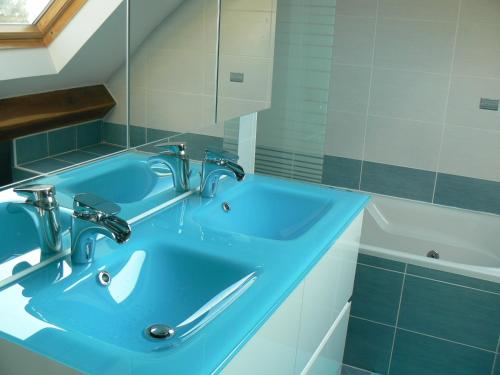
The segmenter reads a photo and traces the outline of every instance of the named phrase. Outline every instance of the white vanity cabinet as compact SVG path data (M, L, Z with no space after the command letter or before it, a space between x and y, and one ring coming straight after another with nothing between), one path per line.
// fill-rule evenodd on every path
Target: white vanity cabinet
M301 374L334 375L340 373L349 316L350 304L349 300L352 294L363 218L363 213L360 213L313 269L254 336L232 360L222 372L225 375L259 374L272 375Z

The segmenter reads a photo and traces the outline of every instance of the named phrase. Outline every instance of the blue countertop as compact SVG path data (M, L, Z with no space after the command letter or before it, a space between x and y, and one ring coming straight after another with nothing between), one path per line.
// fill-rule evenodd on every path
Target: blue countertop
M219 372L256 332L303 279L364 207L370 198L356 193L250 174L242 183L227 179L221 182L217 196L212 200L203 199L196 193L132 225L133 235L130 242L120 247L108 239L100 239L96 252L96 259L91 269L72 269L63 259L28 276L17 283L0 290L0 337L25 347L82 372L115 374L138 373L205 374ZM211 321L179 345L161 348L124 346L115 340L103 340L97 336L71 330L65 323L57 322L44 315L44 308L34 308L51 296L47 291L66 293L87 277L85 273L93 274L96 270L113 266L111 260L118 252L123 259L131 259L139 254L146 257L164 252L164 244L176 249L174 253L180 254L187 245L191 254L199 255L204 262L233 263L242 269L255 272L255 281L233 302ZM288 240L281 240L240 234L200 223L199 214L207 205L219 205L241 189L247 189L257 183L296 191L309 196L325 198L331 203L328 209L312 227ZM129 286L150 302L155 297L136 279ZM120 326L120 313L148 307L122 304L116 311L116 327ZM67 319L71 320L78 312L80 320L86 317L68 302ZM140 272L162 272L145 261ZM89 309L89 321L96 318Z

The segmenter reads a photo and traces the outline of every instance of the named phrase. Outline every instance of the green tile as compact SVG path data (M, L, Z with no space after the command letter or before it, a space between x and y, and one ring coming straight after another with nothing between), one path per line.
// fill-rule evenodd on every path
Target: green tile
M203 160L206 148L218 149L222 150L223 146L223 138L192 133L187 133L169 138L169 141L174 142L182 141L187 143L189 157L193 160Z
M59 154L74 150L76 149L76 139L77 131L75 126L71 126L73 127L69 127L49 132L48 131L49 150L49 155L53 156Z
M344 363L348 365L364 369L382 374L387 374L391 352L393 337L395 328L350 317L345 349L344 356Z
M498 354L497 353L496 358L495 364L496 364L493 375L500 375L500 354Z
M84 124L77 126L77 148L81 148L97 144L101 142L101 127L102 121L95 121Z
M373 256L368 255L360 253L358 256L358 263L360 263L390 270L401 272L405 272L405 263L395 261Z
M146 143L146 128L144 127L131 125L129 128L130 143L130 147L137 147Z
M324 158L322 183L328 185L353 189L358 189L359 185L361 169L361 161L359 160L337 157L325 155Z
M79 150L75 151L74 151L58 155L57 155L56 159L61 160L69 163L76 164L88 161L94 159L99 156L95 155L97 154L92 154L84 151Z
M50 158L40 160L29 163L24 164L21 166L27 169L41 173L47 173L67 167L73 164L62 161Z
M408 265L407 273L415 275L433 279L447 282L483 290L492 292L500 294L500 283L497 283L479 279L465 276L457 274L440 271L418 266L412 265Z
M125 147L127 146L127 129L126 125L118 124L107 122L103 122L101 132L102 142L104 142Z
M27 172L27 171L16 168L13 168L12 171L12 176L13 182L17 182L20 181L37 176L38 174Z
M82 151L83 151L97 155L106 155L114 153L119 151L124 150L124 148L119 146L107 144L106 143L103 143L99 144L83 148Z
M165 140L165 142L168 138L179 134L180 133L176 132L162 130L150 128L146 128L146 140L148 143L161 140Z
M434 202L440 204L462 208L473 210L488 212L496 214L500 214L500 182L477 179L467 177L438 173Z
M494 354L486 351L469 347L455 343L409 332L398 329L396 337L395 346L390 370L391 374L418 375L490 375L494 358Z
M355 316L386 324L395 325L396 321L404 275L403 274L362 265L358 263L356 274L352 299L352 307L351 314Z
M48 149L47 132L16 139L16 149L17 163L18 165L37 160L44 158L48 156Z
M448 284L440 282L407 275L405 283L399 319L399 327L418 332L474 346L492 351L496 350L500 328L500 295Z
M361 190L387 195L429 202L432 202L434 186L436 176L435 172L402 167L393 165L383 164L365 161L363 164L363 171L361 179Z

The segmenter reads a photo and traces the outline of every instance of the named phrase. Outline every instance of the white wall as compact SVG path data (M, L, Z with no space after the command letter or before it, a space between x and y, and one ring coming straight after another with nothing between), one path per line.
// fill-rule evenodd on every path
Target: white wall
M330 89L328 137L324 152L329 155L434 171L500 182L500 112L478 110L481 96L500 100L500 0L337 0L333 69Z

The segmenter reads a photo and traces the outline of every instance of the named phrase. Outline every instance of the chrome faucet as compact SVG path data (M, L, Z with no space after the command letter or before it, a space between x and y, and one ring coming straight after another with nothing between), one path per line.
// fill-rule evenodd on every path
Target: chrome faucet
M180 143L165 143L157 144L156 147L162 150L159 155L153 156L148 159L148 163L151 167L156 164L164 164L169 168L172 174L175 190L181 193L188 191L190 189L189 182L190 173L189 158L187 151L187 147L186 143L178 142Z
M120 244L126 242L129 238L131 234L131 229L128 223L124 220L116 216L120 211L120 207L97 196L89 193L84 193L75 195L73 206L73 214L71 232L71 254L72 264L87 264L92 262L94 258L95 248L97 235L101 234L113 239Z
M206 150L203 162L201 176L201 183L200 190L202 197L209 198L214 198L220 178L223 175L232 177L241 182L245 178L245 173L243 169L237 162L239 157L237 155L223 151Z
M14 192L27 199L23 203L19 203L19 207L23 208L29 215L37 227L41 250L42 254L47 255L62 252L62 231L61 226L59 205L56 199L56 191L54 186L50 185L26 185L14 189Z

